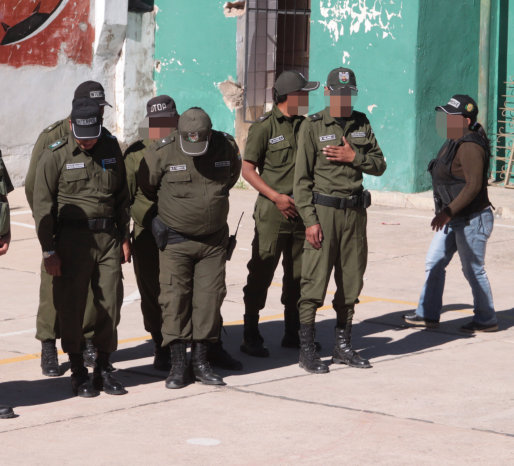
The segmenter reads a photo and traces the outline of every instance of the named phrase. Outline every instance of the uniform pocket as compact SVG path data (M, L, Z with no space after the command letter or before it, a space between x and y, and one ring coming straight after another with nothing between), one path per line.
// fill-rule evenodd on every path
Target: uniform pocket
M193 197L192 179L190 172L183 170L185 171L168 171L165 176L165 182L167 182L173 196L180 197L184 198Z
M66 185L66 191L70 194L76 194L80 192L86 185L89 179L89 175L87 170L84 166L84 168L68 170L63 171L62 177Z
M279 167L283 166L288 163L290 155L292 154L291 145L286 139L277 143L268 145L268 156L266 160L272 167Z

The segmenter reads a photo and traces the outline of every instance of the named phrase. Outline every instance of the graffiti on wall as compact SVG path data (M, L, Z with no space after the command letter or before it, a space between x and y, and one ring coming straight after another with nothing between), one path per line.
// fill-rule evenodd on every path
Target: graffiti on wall
M16 67L31 65L56 66L63 55L67 59L79 64L91 64L93 56L92 46L94 37L93 28L89 22L90 0L3 0L0 4L0 64L5 64Z

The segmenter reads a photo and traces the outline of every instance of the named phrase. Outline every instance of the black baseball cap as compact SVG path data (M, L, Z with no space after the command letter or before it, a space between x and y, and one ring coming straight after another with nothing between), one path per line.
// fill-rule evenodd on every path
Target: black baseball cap
M112 107L105 99L105 92L103 86L99 83L95 81L85 81L78 86L75 91L74 95L74 99L83 98L90 98L98 102L99 106L103 106L107 105Z
M357 91L357 87L355 75L353 71L348 68L341 67L331 70L327 77L327 87L330 91L334 91L340 89L347 89Z
M274 88L278 94L278 95L283 96L296 92L301 91L310 91L314 90L318 88L320 83L315 81L308 81L301 72L288 70L281 73L275 81Z
M448 103L443 106L439 106L435 107L435 111L442 111L448 114L455 115L462 115L475 121L478 113L478 107L475 101L470 96L457 94L457 95L452 96Z
M147 117L152 118L172 117L178 115L175 102L172 98L167 95L160 95L150 99L147 103Z
M100 137L102 126L102 115L101 108L97 101L87 97L73 99L71 118L73 135L77 139L95 139Z
M192 107L181 115L178 124L178 129L181 149L185 154L193 156L199 156L204 154L208 151L209 138L212 127L212 123L210 118L204 110L198 107Z

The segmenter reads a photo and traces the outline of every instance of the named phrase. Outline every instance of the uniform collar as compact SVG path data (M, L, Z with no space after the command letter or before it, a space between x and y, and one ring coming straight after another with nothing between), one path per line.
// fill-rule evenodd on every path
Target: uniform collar
M287 121L288 119L280 110L276 104L273 104L272 111L273 116L277 119L280 120L285 120Z
M324 124L328 126L332 124L335 124L339 125L338 121L333 117L330 114L330 107L326 107L322 112ZM354 121L354 111L352 111L352 115L349 117L343 119L347 122L351 122Z

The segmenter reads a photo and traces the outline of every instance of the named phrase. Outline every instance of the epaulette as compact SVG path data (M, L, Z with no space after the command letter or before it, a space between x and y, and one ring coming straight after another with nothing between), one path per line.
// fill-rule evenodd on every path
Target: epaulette
M167 137L160 139L155 142L155 147L157 150L169 144L175 140L175 136L167 136Z
M235 139L231 134L224 132L221 133L228 139L231 140L235 140Z
M67 138L66 137L58 140L49 145L48 148L53 151L54 151L66 144L67 140Z
M44 133L47 133L52 131L59 126L62 122L62 120L55 122L43 130Z
M116 136L110 133L106 133L105 136L111 139L116 140L117 140Z
M261 122L266 120L266 119L270 117L271 113L271 111L266 113L265 113L261 116L259 117L257 121Z
M316 121L322 119L322 114L320 113L316 113L308 116L309 120L314 121Z

